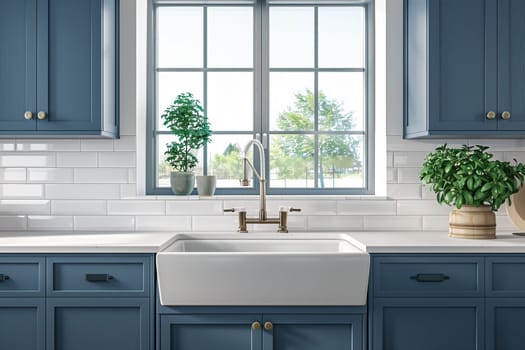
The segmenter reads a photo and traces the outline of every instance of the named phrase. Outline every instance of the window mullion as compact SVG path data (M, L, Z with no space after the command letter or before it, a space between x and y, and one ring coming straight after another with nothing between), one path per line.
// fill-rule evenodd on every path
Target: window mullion
M318 72L318 10L318 6L315 6L314 9L314 134L315 132L314 139L314 187L317 188L319 187L319 159L320 155L319 144L319 105Z

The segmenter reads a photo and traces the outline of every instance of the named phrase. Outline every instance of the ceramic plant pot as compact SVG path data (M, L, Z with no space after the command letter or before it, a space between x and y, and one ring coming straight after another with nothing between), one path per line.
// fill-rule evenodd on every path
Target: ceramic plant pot
M193 190L195 182L195 176L193 172L171 172L170 177L170 181L172 190L175 195L189 195Z
M216 187L216 176L214 175L208 175L204 176L196 176L198 194L202 197L209 197L214 195Z
M496 239L496 217L490 206L485 205L478 207L465 205L460 209L453 209L449 215L449 237L471 239Z

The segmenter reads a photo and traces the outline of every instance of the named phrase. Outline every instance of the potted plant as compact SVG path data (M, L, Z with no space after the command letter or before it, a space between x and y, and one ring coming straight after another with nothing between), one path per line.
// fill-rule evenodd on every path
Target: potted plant
M178 195L187 195L191 193L194 187L195 177L193 170L199 161L195 152L207 143L211 141L211 134L210 125L207 118L204 114L204 110L198 99L195 99L191 93L181 93L175 99L172 105L167 108L161 116L163 120L163 124L176 136L176 140L167 144L167 149L165 153L167 162L173 169L170 176L172 191Z
M510 196L520 190L525 178L525 166L517 161L512 166L509 162L493 160L493 154L487 152L488 147L482 146L463 146L459 148L448 148L446 144L437 148L425 158L420 175L421 182L431 185L431 190L437 194L437 202L455 206L449 216L449 236L454 237L477 239L495 239L496 220L494 212L508 200L510 205Z

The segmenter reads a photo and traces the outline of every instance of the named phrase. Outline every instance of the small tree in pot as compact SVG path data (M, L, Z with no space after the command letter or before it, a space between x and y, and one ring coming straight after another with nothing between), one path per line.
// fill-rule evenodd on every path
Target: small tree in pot
M426 157L420 174L420 178L424 184L430 184L432 189L437 195L437 201L441 204L453 205L456 209L451 210L449 221L449 236L453 237L486 239L495 238L496 221L494 213L503 204L508 200L510 205L510 196L520 190L525 178L525 166L515 161L514 165L504 161L492 160L493 154L487 152L488 147L482 146L464 146L460 148L448 148L446 144L439 147Z
M199 161L195 152L211 140L211 134L210 125L207 118L204 114L204 110L199 101L190 93L181 93L175 99L172 105L167 108L161 116L164 125L176 136L176 140L167 144L167 149L165 153L167 163L171 166L173 170L170 177L172 190L176 195L187 195L191 193L194 187L195 177L193 170Z

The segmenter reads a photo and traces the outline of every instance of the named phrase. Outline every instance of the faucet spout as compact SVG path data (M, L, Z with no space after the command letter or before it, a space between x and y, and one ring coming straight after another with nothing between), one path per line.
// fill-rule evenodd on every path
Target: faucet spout
M244 186L248 185L249 182L247 178L247 165L251 168L259 181L259 194L260 198L259 200L260 204L259 209L259 220L264 222L267 218L266 203L266 196L265 173L265 165L266 161L265 159L264 148L261 142L257 139L253 139L244 147L243 162L243 174L242 185ZM252 146L258 149L260 162L260 168L258 173L252 163L248 160L246 155L249 150Z

